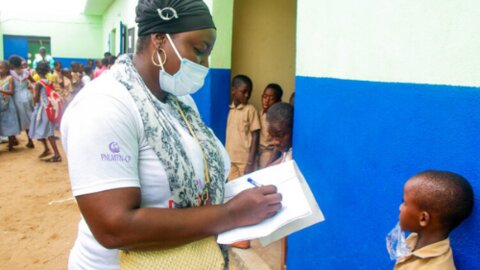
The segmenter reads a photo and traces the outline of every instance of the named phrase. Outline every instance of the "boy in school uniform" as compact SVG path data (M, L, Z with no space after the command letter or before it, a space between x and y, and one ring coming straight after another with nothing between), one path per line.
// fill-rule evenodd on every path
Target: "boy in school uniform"
M230 157L231 163L230 173L227 179L232 180L241 176L246 173L252 172L255 168L255 155L257 151L260 127L260 123L258 113L254 106L248 103L252 90L253 85L251 79L245 75L238 75L233 78L231 90L232 96L232 102L228 116L226 132L226 149Z
M288 103L282 102L278 102L271 106L266 115L267 127L268 132L272 140L272 144L274 145L274 152L279 155L272 156L272 162L268 165L274 165L282 163L286 161L292 160L292 148L293 128L293 124L294 110L293 106Z
M258 169L266 168L272 158L274 154L274 147L271 136L269 135L267 127L267 112L271 106L278 102L280 102L282 97L283 93L281 86L275 83L269 83L266 87L263 93L262 98L262 109L259 114L260 114L260 120L261 126L259 142L258 154L257 158L258 162Z
M266 113L265 121L265 125L273 146L273 154L267 166L273 166L293 159L292 154L293 121L294 111L293 106L288 103L282 102L279 102L272 104ZM287 238L287 236L279 241L281 241L281 269L286 269Z
M394 270L420 270L425 269L446 270L455 269L449 237L450 232L469 216L473 208L474 197L472 187L466 179L455 173L444 171L425 171L409 179L404 186L404 195L403 202L400 207L400 225L403 230L413 233L405 240L411 250L407 255L397 260Z

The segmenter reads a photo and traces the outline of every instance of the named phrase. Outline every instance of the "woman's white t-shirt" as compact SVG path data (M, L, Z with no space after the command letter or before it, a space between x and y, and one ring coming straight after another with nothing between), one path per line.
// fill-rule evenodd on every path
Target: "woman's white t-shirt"
M165 171L162 164L151 147L147 142L141 117L134 100L125 88L107 72L87 85L75 98L70 104L63 117L61 126L62 142L68 158L68 167L73 195L78 196L117 188L136 187L141 188L142 207L153 207L168 208L171 194ZM95 239L82 216L78 229L78 236L70 254L69 263L69 269L119 269L118 256L118 249L109 250L100 245ZM195 181L199 190L203 190L204 182L202 153L200 147L187 131L177 122L175 124L181 135L185 148L194 168L196 177ZM230 162L226 150L217 138L217 143L223 154L226 176L230 168ZM195 103L190 96L185 96L180 99L197 110ZM168 110L176 109L166 105Z

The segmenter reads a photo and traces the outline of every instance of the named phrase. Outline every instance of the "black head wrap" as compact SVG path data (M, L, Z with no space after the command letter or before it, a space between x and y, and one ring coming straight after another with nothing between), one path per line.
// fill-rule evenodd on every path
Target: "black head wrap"
M216 28L209 10L203 0L139 0L136 10L136 21L138 25L138 36L144 36L153 33L177 33L203 29Z

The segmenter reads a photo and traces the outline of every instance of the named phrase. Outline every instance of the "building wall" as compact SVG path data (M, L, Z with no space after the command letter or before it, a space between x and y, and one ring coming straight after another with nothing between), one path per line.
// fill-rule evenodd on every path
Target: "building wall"
M135 21L135 8L138 2L139 1L133 0L115 0L106 11L103 16L102 42L103 42L102 52L110 51L109 42L109 35L114 28L116 31L116 36L115 40L110 41L115 43L115 51L110 53L117 56L120 52L120 22L127 25L127 29L130 28L135 27L135 32L137 36L137 29ZM136 36L135 41L136 43Z
M287 100L294 89L295 75L295 48L296 26L296 0L244 0L240 1L235 1L234 10L233 38L232 51L232 76L239 74L246 74L253 80L254 89L250 101L253 104L259 109L261 108L261 96L266 85L273 82L280 84L284 90L284 100Z
M51 38L51 53L54 58L72 58L76 59L97 58L102 54L101 43L100 43L102 32L102 18L98 16L74 15L63 15L57 12L57 15L48 17L31 14L24 16L22 14L2 15L1 20L1 28L2 40L4 35L37 36L47 36ZM3 57L3 45L0 50Z
M427 169L450 170L462 174L473 184L477 206L480 202L480 153L477 145L480 132L480 57L475 49L480 47L478 32L480 2L472 0L457 2L427 0L414 2L369 0L360 2L353 0L330 1L324 0L305 0L298 3L297 28L295 120L294 129L294 156L305 175L326 217L326 221L289 237L288 269L393 269L385 247L385 236L397 222L404 184L412 175ZM480 223L480 209L476 207L472 216L450 235L457 269L476 269L480 263L479 254L480 233L477 228Z
M231 59L232 49L232 35L233 13L234 0L210 0L205 2L209 7L213 17L217 30L217 37L215 45L210 58L210 69L209 74L206 79L205 85L197 93L193 95L199 109L202 118L208 126L212 128L218 138L225 143L225 135L227 118L229 109L230 95Z

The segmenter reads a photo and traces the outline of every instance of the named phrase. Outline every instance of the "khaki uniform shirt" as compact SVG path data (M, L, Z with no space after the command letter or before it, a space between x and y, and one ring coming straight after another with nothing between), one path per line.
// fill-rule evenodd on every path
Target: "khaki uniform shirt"
M442 270L454 270L456 269L454 264L452 251L450 247L450 242L448 237L447 239L431 244L408 254L408 255L397 260L394 270ZM413 249L417 242L418 236L413 232L406 240L407 244Z
M248 161L249 152L252 141L252 137L251 132L255 131L260 129L260 123L258 113L252 104L241 104L235 107L233 103L230 106L230 110L228 116L226 132L226 148L232 163L246 164Z

